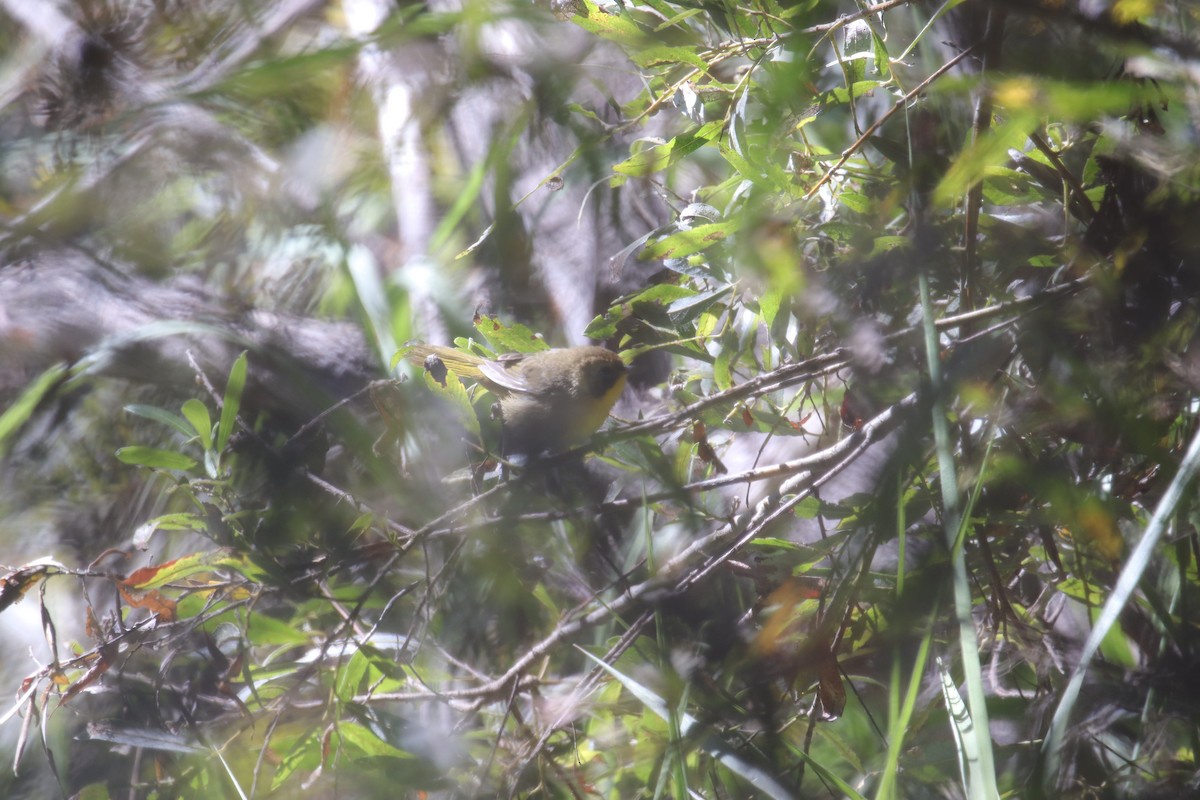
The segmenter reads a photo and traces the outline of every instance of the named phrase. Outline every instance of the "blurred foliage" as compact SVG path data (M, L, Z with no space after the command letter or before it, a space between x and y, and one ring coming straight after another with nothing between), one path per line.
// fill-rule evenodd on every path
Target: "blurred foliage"
M5 788L88 797L1195 797L1200 700L1195 696L1199 546L1192 446L1198 434L1200 272L1200 14L1190 2L670 2L402 4L369 35L353 35L361 3L93 2L73 7L67 43L39 40L11 2L0 8L4 106L0 113L0 245L6 266L53 247L87 253L119 274L192 287L238 321L261 309L359 322L385 376L405 341L433 338L432 317L460 347L487 355L594 337L633 360L631 397L589 449L503 465L490 398L476 387L413 378L375 383L316 418L296 422L247 401L264 355L253 351L184 387L144 386L96 374L85 354L31 363L0 417L3 614L38 603L49 650L10 674L17 701L5 718L22 770ZM510 257L540 232L532 198L588 183L599 160L605 192L645 190L674 210L588 267L623 294L601 302L587 331L558 329L524 261ZM396 184L397 142L380 140L388 77L370 71L383 52L419 87L418 129L439 221L421 244L406 238L404 205L421 187ZM581 37L627 61L623 72L555 62L555 38ZM481 160L462 160L455 139L494 106L506 111ZM635 87L606 108L577 102L568 73L590 82ZM548 160L525 142L550 121L579 137ZM476 289L491 284L512 302L481 314ZM521 91L498 78L525 69ZM666 353L668 369L637 371Z

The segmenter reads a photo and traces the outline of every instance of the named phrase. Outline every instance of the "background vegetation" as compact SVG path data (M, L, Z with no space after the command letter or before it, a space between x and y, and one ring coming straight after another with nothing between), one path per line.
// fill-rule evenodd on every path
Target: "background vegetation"
M1200 249L1200 12L1171 0L867 2L372 3L84 0L73 6L11 0L0 5L0 470L0 625L5 626L4 680L12 693L0 727L17 768L1 780L8 796L153 797L1199 797L1197 675ZM456 383L444 389L398 359L405 341L447 341L494 353L579 343L590 337L635 357L631 385L610 426L586 451L499 470L490 397Z

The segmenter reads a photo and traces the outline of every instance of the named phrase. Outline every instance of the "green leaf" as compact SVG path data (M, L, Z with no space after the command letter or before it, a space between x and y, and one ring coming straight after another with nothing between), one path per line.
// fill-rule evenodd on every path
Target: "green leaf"
M1139 85L1132 81L1105 80L1092 82L1051 80L1027 75L1022 75L999 81L992 90L996 104L1011 113L1032 113L1038 116L1050 115L1058 121L1087 121L1106 115L1120 115L1142 102L1155 106L1166 99L1162 85Z
M154 567L142 568L128 577L130 584L140 589L158 588L169 583L180 581L193 575L210 573L222 569L227 569L240 573L252 580L260 581L266 574L246 556L235 554L225 549L192 554Z
M586 31L628 47L633 50L640 49L649 39L646 33L627 14L612 13L602 10L591 0L585 0L586 15L574 14L570 20Z
M724 122L717 121L705 124L694 133L679 135L667 142L646 149L632 155L629 159L614 166L613 171L618 174L630 177L644 177L663 170L676 163L684 157L716 139L720 135Z
M313 729L307 734L297 739L292 746L283 756L275 772L271 785L273 789L277 789L289 778L298 771L310 771L316 768L321 762L321 731ZM276 747L282 747L278 742Z
M1026 112L1015 114L965 150L954 162L935 190L935 201L942 206L950 206L973 185L984 178L990 168L1003 165L1007 162L1009 149L1021 149L1025 143L1029 130L1037 119L1034 115Z
M131 404L124 407L125 411L143 418L158 422L171 428L188 438L195 436L195 430L184 418L179 415L162 408L141 404Z
M238 414L240 410L240 403L247 377L247 352L243 351L236 359L231 369L227 383L218 427L216 443L214 449L220 453L224 450L231 434Z
M105 783L94 783L86 786L72 796L74 800L111 800L111 796Z
M853 98L869 95L879 88L889 86L888 82L877 80L860 80L852 83L851 88L840 87L831 90L822 96L823 103L830 106L846 104Z
M744 779L767 797L779 800L795 796L773 776L758 766L748 761L735 751L717 734L705 731L699 720L687 712L677 713L669 709L665 700L652 690L579 647L584 655L616 680L658 718L668 722L676 714L682 736L696 739L700 746L720 760L724 766ZM863 800L862 796L832 771L811 757L801 752L801 757L827 780L853 800Z
M937 662L943 696L951 722L951 730L958 757L961 784L966 797L983 799L989 797L985 782L980 774L980 754L969 709L961 697L950 673L939 656Z
M688 297L681 298L671 303L667 308L668 315L677 325L686 325L713 307L718 300L733 291L733 286L725 285Z
M707 74L708 66L693 48L681 46L660 46L643 47L631 54L632 61L641 67L646 68L662 65L687 64Z
M0 458L7 452L7 442L29 418L43 398L60 380L68 371L66 364L54 364L30 383L9 409L0 415Z
M524 353L539 352L550 348L542 337L527 327L519 323L504 324L498 318L481 315L475 322L475 328L484 338L495 352L502 354L511 352Z
M351 701L357 693L369 666L368 658L360 651L356 650L347 663L339 667L336 674L337 678L334 690L336 696L344 702Z
M911 245L911 238L902 236L887 235L878 237L874 239L872 249L870 255L875 256L890 251L907 247Z
M725 346L719 352L713 364L713 379L718 389L723 391L732 387L732 377L731 366L733 358L737 353L736 346Z
M174 513L159 516L140 525L135 531L131 541L134 547L144 548L153 534L159 530L180 530L203 531L207 529L207 523L203 518L191 513Z
M257 646L272 645L305 645L309 643L309 637L284 621L268 615L259 613L252 613L247 617L246 628L246 637L249 643Z
M755 183L763 183L765 176L764 170L755 166L745 157L723 142L718 144L718 148L721 155L741 176ZM768 186L769 190L776 188Z
M770 329L773 325L783 301L783 293L777 288L768 288L759 298L758 303L760 314L763 320Z
M124 463L132 465L158 469L189 471L197 466L197 462L193 459L179 453L155 448L136 446L131 446L118 449L115 456Z
M640 320L655 325L672 325L666 310L674 303L682 299L696 296L696 291L688 287L665 283L654 285L640 292L618 300L602 315L593 320L584 332L587 337L598 340L611 338L620 331L627 331L631 320ZM671 330L667 337L677 336L677 332Z
M450 400L458 410L460 421L475 438L481 438L481 427L475 408L462 382L453 370L448 370L445 377L445 385L440 384L428 371L421 371L426 384L429 388Z
M690 229L677 232L647 245L638 255L638 260L653 260L673 258L683 258L702 251L735 233L739 227L739 223L731 221L699 225Z
M358 750L357 754L351 754L352 758L356 756L383 757L406 759L413 758L412 754L399 749L384 741L368 729L355 723L342 723L337 726L337 734L343 745Z
M208 409L203 403L193 397L184 403L181 410L184 416L191 425L199 437L201 443L206 450L212 449L212 424Z

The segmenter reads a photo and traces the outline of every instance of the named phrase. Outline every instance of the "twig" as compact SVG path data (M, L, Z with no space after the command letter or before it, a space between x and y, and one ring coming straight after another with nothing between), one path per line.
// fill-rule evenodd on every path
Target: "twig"
M519 677L533 663L571 636L613 618L642 600L660 592L674 592L696 584L729 559L739 549L857 458L871 444L878 441L892 431L916 402L915 396L910 396L882 412L833 448L843 453L843 458L826 472L814 478L809 472L796 476L776 493L760 502L748 524L731 523L700 539L665 563L657 574L608 601L600 601L561 621L549 635L531 647L500 676L485 684L472 689L443 692L416 692L374 695L374 700L413 701L436 699L451 701L467 699L492 700L505 697L515 680L531 687L539 684L537 679ZM698 555L715 546L726 547L721 555L707 560L684 574L684 570ZM794 490L795 495L781 503L781 498Z
M894 103L892 107L866 129L863 133L850 147L845 150L836 164L826 172L824 176L808 190L804 199L809 199L823 186L832 179L833 175L863 146L867 139L910 101L925 90L933 82L951 69L973 52L973 46L964 50L954 57Z
M850 23L876 14L886 10L909 4L913 0L885 0L885 1L851 14L844 15L829 23L824 23L800 30L801 34L828 33L838 29Z

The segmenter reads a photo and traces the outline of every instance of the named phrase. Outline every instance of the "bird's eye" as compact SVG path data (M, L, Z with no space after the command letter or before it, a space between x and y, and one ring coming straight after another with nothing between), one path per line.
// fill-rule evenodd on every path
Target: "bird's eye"
M623 364L610 363L605 363L596 373L595 385L593 387L593 393L597 396L603 395L611 389L625 372L625 368Z

